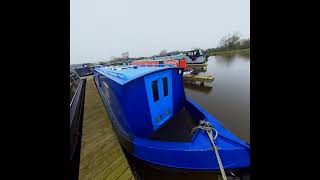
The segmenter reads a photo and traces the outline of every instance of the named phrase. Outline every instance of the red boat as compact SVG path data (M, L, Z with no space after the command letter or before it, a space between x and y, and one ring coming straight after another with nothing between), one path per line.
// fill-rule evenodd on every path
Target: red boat
M133 65L144 65L161 64L171 64L175 66L176 67L180 67L186 69L187 65L187 61L184 57L183 59L177 60L178 59L162 60L164 61L160 60L161 61L157 60L142 60L134 61L129 64Z

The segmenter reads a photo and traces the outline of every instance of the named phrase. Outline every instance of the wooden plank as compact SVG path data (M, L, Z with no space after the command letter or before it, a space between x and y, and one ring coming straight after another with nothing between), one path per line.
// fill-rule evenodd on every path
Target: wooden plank
M100 131L94 133L88 132L87 133L87 134L91 134L91 136L86 136L88 135L83 136L82 143L83 147L89 146L89 144L95 144L101 142L103 142L106 138L107 140L111 138L113 138L114 140L115 135L112 131L111 133L112 130L109 130L107 129L101 132L98 132Z
M102 163L106 164L107 163L106 161L110 159L107 159L111 157L109 156L116 156L115 160L118 156L119 156L123 154L122 150L120 146L121 145L115 144L115 146L113 146L113 147L109 149L100 156L97 157L96 162L98 164L102 164Z
M86 95L85 99L84 112L82 136L82 143L80 159L79 176L79 180L88 179L112 179L116 178L125 179L129 179L133 177L129 166L123 153L119 143L115 134L112 129L111 124L106 111L99 94L93 81L92 77L87 79Z
M128 161L124 161L124 163L123 161L121 165L120 165L105 178L103 179L108 180L114 180L118 178L128 167L129 169L129 166L127 162Z
M90 159L95 159L102 155L102 154L106 152L110 149L117 145L117 141L118 140L114 139L111 141L106 141L106 143L102 143L97 145L96 148L84 149L82 152L80 160Z
M104 179L110 175L112 173L118 169L119 169L119 168L122 164L123 163L125 162L125 157L126 156L122 155L120 156L108 166L106 167L95 176L94 175L94 179Z
M88 139L86 140L93 140L97 137L100 136L104 136L106 134L114 134L113 130L110 128L103 125L105 127L103 128L102 128L98 126L93 128L94 130L91 129L90 131L86 130L86 134L81 137ZM82 130L85 131L85 129Z
M103 120L106 119L102 117L105 115L107 115L105 111L105 106L104 108L103 104L100 105L98 107L94 107L93 109L93 107L89 109L90 108L86 108L90 111L86 111L84 114L85 119L86 118L90 118L90 122L91 122L97 119L95 119L93 118L99 117L103 118L99 120Z
M96 113L100 112L102 111L104 107L103 108L103 104L100 104L100 103L94 106L90 107L87 106L87 109L91 110L89 111L84 112L84 116L85 118L89 118ZM92 102L90 103L94 103L96 102Z
M132 177L132 173L130 168L131 167L127 168L127 170L121 175L120 176L118 179L119 180L128 180Z
M109 166L113 163L120 157L123 157L118 161L123 161L125 157L124 156L121 151L117 151L110 155L103 158L103 161L98 162L97 160L94 161L89 164L88 165L88 166L82 168L81 170L84 175L86 174L91 177L92 177L104 171L104 170L107 171L109 170L108 167ZM105 173L101 175L107 175L107 173ZM102 179L105 176L101 176Z
M107 156L103 156L103 158L101 158L94 163L96 163L95 166L94 174L96 175L100 173L108 170L109 169L108 167L115 161L120 157L124 157L122 152L121 149L117 149L112 155ZM105 172L104 174L106 174Z
M84 122L85 128L86 129L90 130L92 126L101 126L102 124L105 125L109 126L111 125L108 119L107 121L104 116L107 116L107 114L103 114L101 112L106 110L103 109L103 110L97 112L97 113L101 113L102 114L97 115L92 115L94 116L88 117L90 118L90 122Z

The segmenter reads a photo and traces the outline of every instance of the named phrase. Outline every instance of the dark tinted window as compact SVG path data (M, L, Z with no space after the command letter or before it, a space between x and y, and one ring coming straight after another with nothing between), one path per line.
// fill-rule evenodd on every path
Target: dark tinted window
M152 81L152 85L153 97L155 102L159 100L158 87L157 80L153 80L155 81Z
M169 95L168 94L168 86L167 77L166 77L162 79L163 81L164 97L165 96Z

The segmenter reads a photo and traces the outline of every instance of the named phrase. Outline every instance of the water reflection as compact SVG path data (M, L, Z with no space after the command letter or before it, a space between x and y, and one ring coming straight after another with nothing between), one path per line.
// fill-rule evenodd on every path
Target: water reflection
M184 87L188 89L197 91L205 94L209 94L212 91L213 87L206 85L207 84L202 85L195 82L185 81L184 83Z
M227 66L231 66L234 61L236 58L236 56L234 55L228 55L224 56L215 56L215 58L216 62L220 64L221 65Z
M250 53L242 53L237 55L245 59L246 60L250 60Z
M241 54L229 55L219 56L215 56L215 58L216 62L220 64L221 65L227 66L231 66L234 61L236 60L240 60L238 59L248 61L250 60L250 54L248 53L243 53Z
M227 56L210 56L207 63L208 65L206 70L199 68L194 68L195 74L208 75L214 75L214 81L210 83L205 83L203 87L197 83L185 83L185 91L186 95L196 101L216 118L229 130L240 138L250 143L250 55L246 54L237 54L239 55Z

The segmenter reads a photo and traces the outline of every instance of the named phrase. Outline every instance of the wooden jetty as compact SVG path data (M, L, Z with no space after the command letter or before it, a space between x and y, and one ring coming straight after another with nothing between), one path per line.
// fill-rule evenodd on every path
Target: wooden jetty
M200 82L200 84L204 84L205 82L208 83L212 82L214 79L215 78L211 75L198 75L188 74L183 76L183 80L185 81Z
M187 64L187 68L190 69L188 68L195 70L193 71L204 72L208 69L207 68L208 64L207 63L204 63L200 64Z
M81 148L79 174L79 180L96 179L103 179L112 180L116 179L123 180L134 179L133 175L123 152L115 134L112 129L111 124L104 106L94 83L93 76L87 78L85 97L84 111L83 124Z
M193 64L189 63L191 64L187 64L187 67L205 67L209 65L206 63L197 64Z

